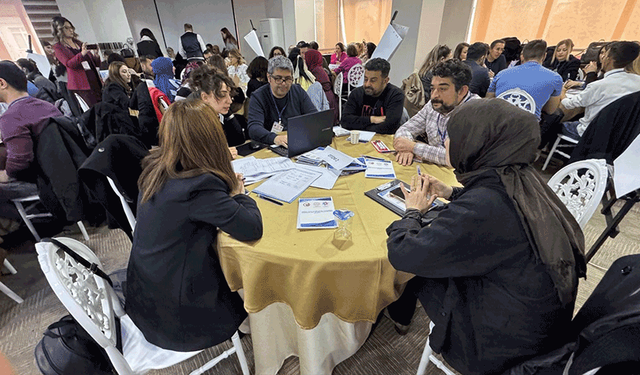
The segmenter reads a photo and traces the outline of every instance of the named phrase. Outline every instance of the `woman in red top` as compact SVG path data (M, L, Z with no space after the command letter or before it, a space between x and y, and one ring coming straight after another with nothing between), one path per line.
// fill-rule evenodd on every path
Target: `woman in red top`
M321 83L325 94L328 100L330 108L334 111L334 123L338 121L337 100L336 95L334 94L330 79L329 77L323 68L322 63L323 59L322 55L318 50L310 49L304 54L305 61L309 70L315 77L317 82Z
M53 45L56 58L67 68L68 78L68 82L67 86L68 90L79 95L86 103L90 107L101 101L102 84L96 67L100 66L100 59L96 53L92 52L87 49L87 43L83 43L77 39L75 28L71 22L62 16L57 16L52 19L52 35L57 43Z

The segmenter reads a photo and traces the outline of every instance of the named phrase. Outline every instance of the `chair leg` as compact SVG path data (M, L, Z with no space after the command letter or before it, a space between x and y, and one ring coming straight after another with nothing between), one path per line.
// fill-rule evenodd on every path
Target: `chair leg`
M34 237L37 242L40 242L41 239L31 221L28 219L26 211L24 208L23 204L21 202L15 201L14 203L21 217Z
M12 274L17 274L17 270L13 267L7 259L4 259L4 260L3 264L5 268L7 268L10 272Z
M0 290L19 304L24 302L24 300L9 288L4 284L0 281Z
M424 375L427 367L430 361L430 358L432 354L432 350L430 347L429 343L429 339L427 336L427 340L423 351L420 363L417 371L417 375Z
M235 346L231 348L222 353L218 356L211 360L201 367L191 372L189 375L199 375L203 374L208 370L212 368L224 359L229 358L230 355L235 354L236 350Z
M232 341L236 350L236 353L238 357L243 375L250 375L249 368L247 362L246 357L244 353L238 332L236 331L232 337Z
M547 167L553 154L555 153L559 143L561 140L562 139L558 136L552 147L544 164L542 168L543 172Z
M81 231L83 236L86 241L89 241L89 236L84 225L82 221L78 221L77 224L79 226L80 230Z

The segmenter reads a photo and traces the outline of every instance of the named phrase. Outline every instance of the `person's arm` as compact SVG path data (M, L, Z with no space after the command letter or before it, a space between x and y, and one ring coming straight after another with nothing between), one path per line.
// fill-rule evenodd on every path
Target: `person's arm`
M204 53L206 50L206 45L203 40L203 39L200 34L197 34L197 39L200 45L202 53Z
M347 67L346 68L347 63L344 61L342 61L338 67L334 70L334 72L336 75L342 72L344 72L343 76L344 75L346 75Z
M561 100L561 95L556 95L558 96L554 96L550 97L541 110L545 112L545 113L552 114L556 111L559 105Z
M437 137L430 137L427 133L427 129L432 129L437 135L437 127L436 118L432 116L432 110L428 102L417 114L399 128L395 134L394 138L405 138L414 142L413 147L410 151L415 155L424 161L431 162L440 165L446 165L446 148L438 141ZM425 136L429 143L415 142L415 139L419 136ZM406 150L396 147L397 142L394 141L394 148L400 152L409 152Z
M490 85L491 81L489 77L488 71L483 70L482 79L478 89L478 95L483 98L487 96L487 92ZM494 94L495 96L495 91Z
M404 105L404 94L400 89L389 90L389 91L383 104L385 120L378 124L372 124L366 127L365 130L370 131L374 131L379 134L394 134L400 125L400 121L402 117Z
M264 91L260 92L254 92L249 103L249 109L247 130L250 138L257 141L268 144L274 144L274 139L278 136L274 133L266 129L265 124L267 112L266 108L267 104L264 99L264 95L259 95L260 93L264 93Z
M263 226L261 214L254 200L243 194L238 194L231 197L228 191L228 187L218 178L212 176L196 188L195 195L190 201L190 218L195 221L207 223L216 226L233 237L241 241L252 241L260 239L263 234Z
M418 217L408 217L394 222L387 229L388 238L387 243L389 261L398 270L429 278L442 278L480 276L490 272L508 259L523 255L514 251L514 247L521 247L522 251L530 251L528 242L522 232L520 222L508 206L507 197L503 197L500 193L488 188L478 188L463 194L441 211L436 219L428 227L422 227Z
M69 49L59 44L54 45L54 50L56 57L61 64L68 68L73 69L77 69L82 68L81 62L82 64L83 58L81 53L74 55Z
M495 91L496 93L496 85L498 78L499 77L494 77L494 79L492 80L490 80L490 84L487 90L487 92L485 98L495 98L496 96ZM489 73L487 70L487 74L489 74Z
M342 126L346 129L353 130L364 130L367 126L371 125L370 116L361 116L364 91L360 88L359 88L351 92L345 105L344 105L341 122Z
M7 156L5 170L8 176L12 178L17 178L18 173L30 167L31 163L34 159L33 141L29 129L25 126L13 126L13 123L20 122L19 118L13 116L9 117L5 114L0 120L0 129L6 149Z

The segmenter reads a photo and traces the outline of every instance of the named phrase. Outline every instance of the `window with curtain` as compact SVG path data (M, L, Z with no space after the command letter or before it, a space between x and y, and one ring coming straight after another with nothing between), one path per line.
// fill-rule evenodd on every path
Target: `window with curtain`
M364 40L368 42L378 43L390 21L392 13L392 0L315 0L316 22L316 39L322 49L332 49L338 41L346 43Z
M571 38L578 49L586 48L593 41L606 40L640 40L640 1L633 0L477 0L477 2L471 36L471 42L480 41L490 42L503 37L515 36L522 40L544 39L552 46L561 40Z

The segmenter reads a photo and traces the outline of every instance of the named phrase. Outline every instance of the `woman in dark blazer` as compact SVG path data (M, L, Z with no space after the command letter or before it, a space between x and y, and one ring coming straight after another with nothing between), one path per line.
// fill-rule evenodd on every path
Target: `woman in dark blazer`
M105 85L102 96L102 102L113 104L128 112L130 99L132 90L131 85L131 74L128 67L124 62L119 61L115 61L110 64L108 69L109 75L108 79L105 81Z
M247 315L240 295L231 291L226 281L214 248L219 229L242 241L253 241L261 238L263 231L261 214L254 200L244 194L243 176L234 174L222 127L214 110L200 99L175 101L164 115L159 128L160 147L152 149L143 162L143 171L138 181L140 193L138 200L137 221L127 273L127 312L148 341L162 348L178 351L195 351L216 345L230 338Z
M55 55L59 62L66 67L68 78L67 89L71 92L79 95L86 103L90 107L97 103L101 100L102 83L99 76L97 69L100 65L100 59L97 54L87 49L87 43L83 43L77 39L75 28L71 22L65 18L60 16L56 16L51 20L53 38L57 42L53 46Z
M158 57L164 57L163 53L153 33L147 28L143 28L140 32L140 42L137 43L137 50L139 56L153 56L154 59Z
M571 39L566 39L559 42L556 47L553 56L548 64L542 64L547 68L556 72L561 76L564 82L568 80L576 80L580 66L580 60L575 57L571 54L574 45Z

